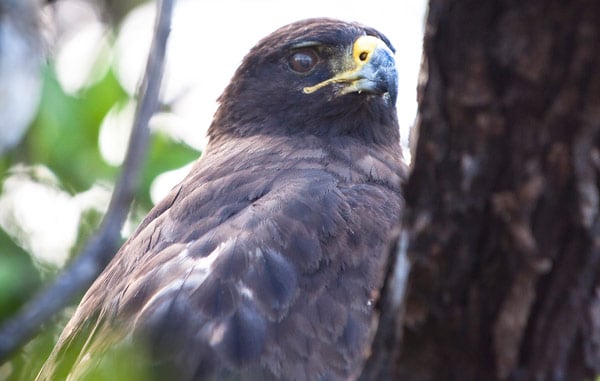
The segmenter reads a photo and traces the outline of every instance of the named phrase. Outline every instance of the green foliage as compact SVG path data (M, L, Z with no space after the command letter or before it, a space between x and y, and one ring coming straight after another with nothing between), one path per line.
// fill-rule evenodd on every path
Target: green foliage
M51 66L45 71L45 84L37 118L30 129L23 146L26 153L26 161L32 164L41 163L48 166L63 182L67 189L82 192L100 179L112 181L116 174L116 170L103 161L99 150L98 139L100 126L103 118L114 104L125 100L127 96L111 71L100 81L77 96L66 94L59 85Z
M21 145L0 157L0 186L9 174L8 170L17 164L46 166L52 171L65 191L72 195L76 195L87 190L94 184L102 184L112 188L120 170L108 164L100 153L98 136L101 124L108 111L116 104L123 104L129 100L129 95L124 91L112 69L99 81L75 95L68 94L62 89L50 64L44 72L44 87L38 113ZM0 228L0 323L12 315L43 286L43 280L49 272L31 254L20 248L10 236ZM141 184L136 200L136 213L145 213L152 207L148 191L153 181L160 173L178 168L198 158L200 153L162 133L152 134L146 165L140 176ZM9 362L0 367L0 379L15 381L32 379L47 356L65 322L63 318L47 327ZM138 355L135 351L130 353L117 353L106 360L105 372L90 378L94 380L117 379L138 380L147 379L143 372L133 374L130 365ZM76 253L99 225L101 218L97 211L82 212L77 240L71 250Z
M23 349L6 364L4 366L10 370L4 379L0 374L0 380L11 381L30 381L35 379L39 370L50 353L59 334L59 328L63 326L65 319L61 319L61 323L56 323L47 327L43 330L31 341L25 345Z
M112 381L117 380L140 381L145 381L152 380L150 369L143 348L128 346L127 345L109 348L108 352L104 354L98 359L92 359L92 364L88 367L88 371L81 375L80 381Z
M8 235L0 228L0 247L2 252L0 256L0 322L14 314L21 305L32 296L33 292L40 286L40 277L32 262L31 258L26 252L16 245Z

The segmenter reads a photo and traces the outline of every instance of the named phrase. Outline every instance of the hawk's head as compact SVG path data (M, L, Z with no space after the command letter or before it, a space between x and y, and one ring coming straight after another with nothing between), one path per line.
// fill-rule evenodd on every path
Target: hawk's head
M394 50L387 38L374 29L359 24L319 18L300 21L280 28L259 42L248 54L219 100L220 105L208 134L213 140L225 135L248 136L254 134L310 134L322 136L356 135L371 141L382 142L398 135L395 108L397 92L397 75L394 59ZM358 126L364 126L366 121L372 128L366 131Z

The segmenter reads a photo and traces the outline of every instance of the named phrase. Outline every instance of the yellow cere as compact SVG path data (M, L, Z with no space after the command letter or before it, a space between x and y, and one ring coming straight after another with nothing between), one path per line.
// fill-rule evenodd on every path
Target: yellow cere
M354 61L359 67L363 65L369 61L373 52L378 46L385 45L383 41L373 36L362 36L356 40L353 46L353 57Z
M351 69L338 74L331 78L312 86L304 87L302 92L309 94L314 92L332 83L353 81L358 78L357 74L363 66L369 62L374 51L379 47L387 48L384 42L378 38L373 36L361 36L354 42L352 52L353 67Z

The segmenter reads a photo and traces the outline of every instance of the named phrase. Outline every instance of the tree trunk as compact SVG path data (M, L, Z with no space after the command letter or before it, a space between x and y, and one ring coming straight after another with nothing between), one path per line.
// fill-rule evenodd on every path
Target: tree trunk
M431 0L425 36L423 78L419 94L420 108L419 135L413 171L406 188L407 208L402 229L408 238L408 253L412 266L408 282L404 313L402 346L393 363L395 380L591 380L600 370L600 220L599 216L600 124L600 0L489 0Z

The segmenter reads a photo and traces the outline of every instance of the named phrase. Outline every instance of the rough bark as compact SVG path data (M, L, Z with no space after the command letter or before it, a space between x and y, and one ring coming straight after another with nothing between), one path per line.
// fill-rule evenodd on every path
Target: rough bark
M600 2L596 0L492 0L431 0L424 44L425 55L420 98L419 136L412 174L406 188L407 209L403 228L409 239L408 254L413 264L408 282L401 354L393 361L395 380L591 380L600 370L600 222L599 218L600 120Z

